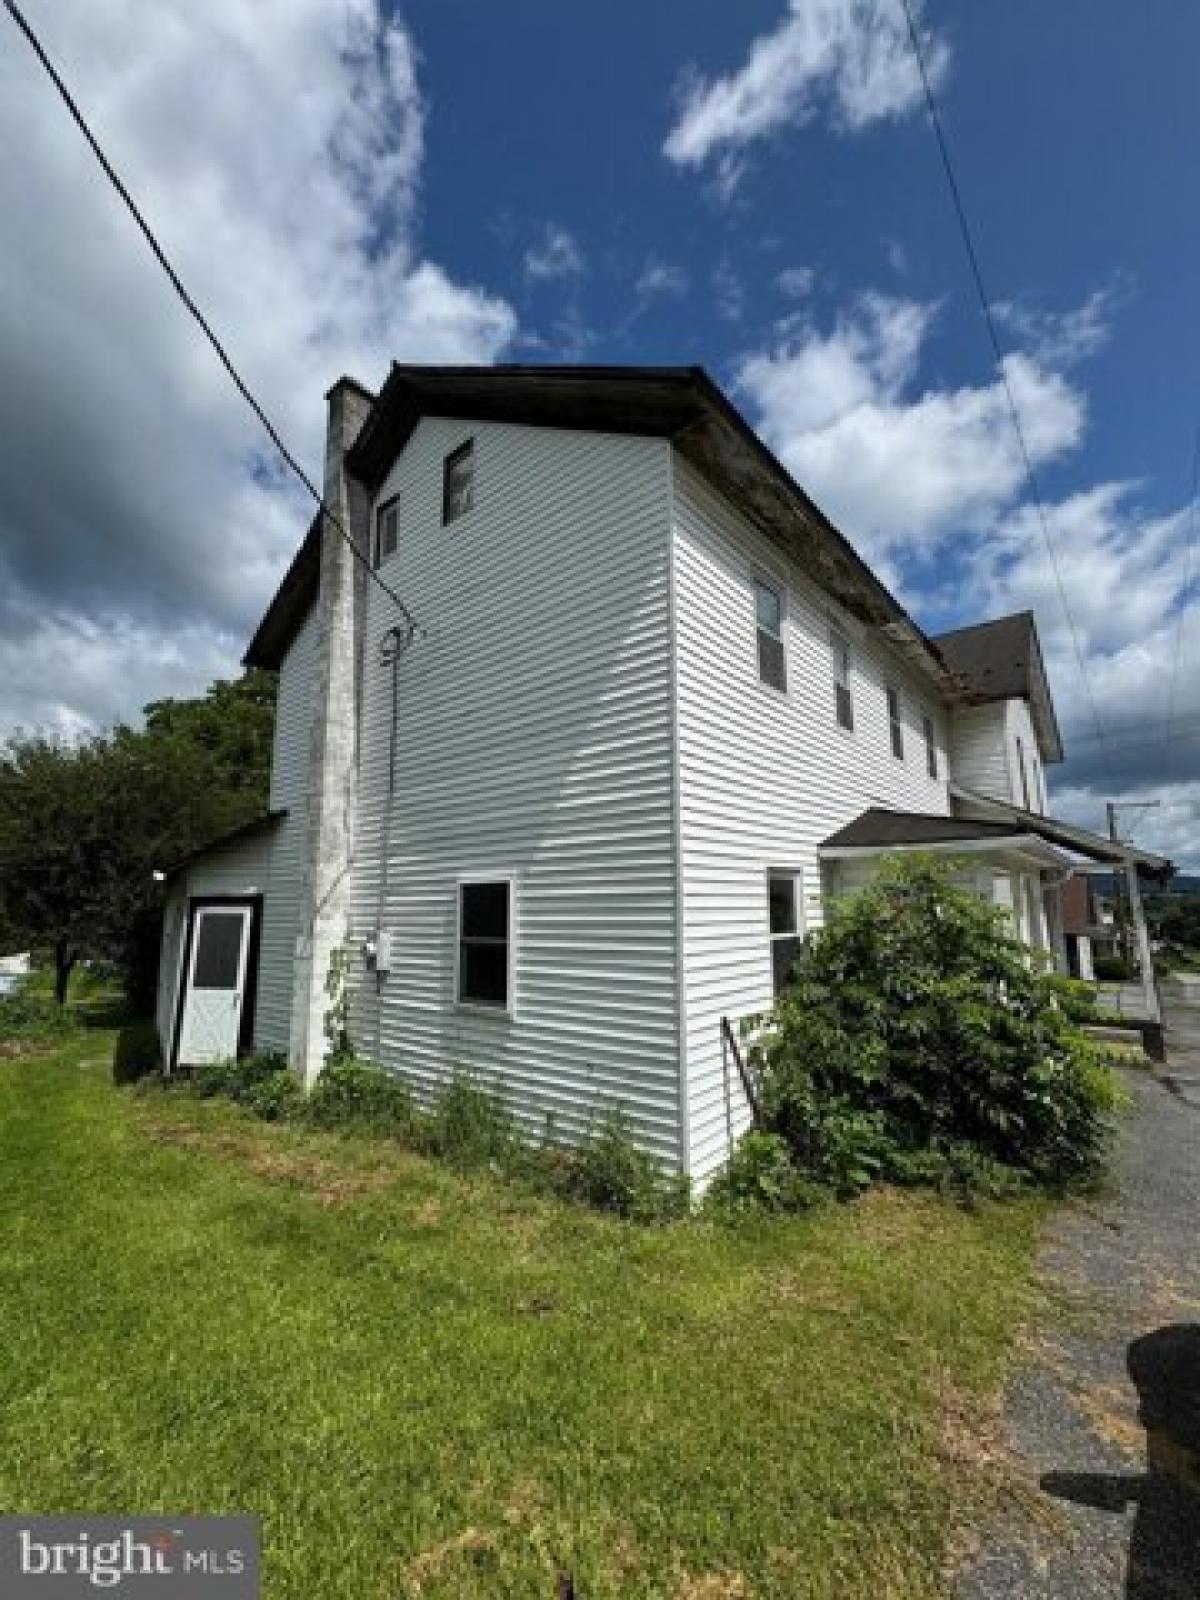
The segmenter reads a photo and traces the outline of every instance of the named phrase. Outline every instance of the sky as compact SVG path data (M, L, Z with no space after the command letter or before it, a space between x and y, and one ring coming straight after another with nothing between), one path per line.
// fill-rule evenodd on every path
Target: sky
M1157 809L1125 814L1135 840L1200 869L1200 562L1192 513L1193 449L1200 417L1200 212L1190 201L1200 160L1200 12L1171 0L1142 0L1134 27L1124 0L1010 0L1002 7L913 0L1046 516L1034 505L921 94L899 0L667 0L635 7L598 0L408 0L25 0L26 11L195 296L297 453L319 473L325 389L342 371L376 387L392 360L701 363L929 632L1032 606L1042 638L1069 759L1049 774L1056 813L1101 828L1106 799L1159 800ZM72 735L231 674L311 514L177 302L9 20L0 19L0 732L20 726Z

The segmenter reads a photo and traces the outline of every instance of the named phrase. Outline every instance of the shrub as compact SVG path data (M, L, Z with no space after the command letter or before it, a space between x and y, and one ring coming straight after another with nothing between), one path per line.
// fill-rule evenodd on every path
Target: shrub
M0 999L0 1039L5 1039L35 1042L56 1040L67 1037L79 1031L79 1020L70 1008L57 1005L52 999L28 992L23 984Z
M439 1095L421 1131L421 1143L429 1151L464 1166L503 1163L512 1158L519 1144L518 1135L511 1116L498 1096L479 1084L468 1074L460 1071L455 1073Z
M1066 1017L1075 1023L1089 1023L1096 1021L1097 1009L1096 992L1087 982L1054 974L1044 976L1044 986L1057 1002Z
M690 1205L690 1190L686 1181L666 1175L655 1158L635 1145L624 1116L618 1109L608 1110L591 1129L585 1142L570 1156L565 1183L567 1194L592 1206L642 1221L664 1220L684 1214Z
M194 1069L190 1081L193 1092L202 1097L224 1096L241 1103L252 1104L254 1096L262 1084L287 1072L287 1061L281 1054L260 1052L205 1065Z
M1030 967L1027 950L1012 937L1004 912L954 884L951 866L914 856L886 864L873 884L834 907L827 929L808 941L759 1041L750 1048L762 1085L764 1126L785 1140L798 1173L845 1195L880 1178L1001 1188L1000 1169L1017 1181L1059 1186L1093 1174L1103 1161L1113 1106L1111 1078L1061 1007L1058 987Z
M276 1070L250 1083L241 1094L242 1101L254 1114L267 1121L280 1121L302 1115L308 1102L305 1092L297 1077L285 1067L281 1070Z
M752 1129L740 1139L726 1167L710 1186L704 1199L705 1211L721 1217L794 1211L816 1203L822 1192L818 1186L802 1178L794 1165L788 1143L777 1134Z
M156 1025L149 1021L140 1021L125 1025L118 1034L113 1057L113 1082L119 1085L133 1083L158 1072L161 1068L162 1056Z
M416 1117L411 1094L406 1086L394 1076L344 1054L326 1066L309 1095L305 1112L306 1118L318 1126L327 1127L351 1126L387 1133L415 1130Z

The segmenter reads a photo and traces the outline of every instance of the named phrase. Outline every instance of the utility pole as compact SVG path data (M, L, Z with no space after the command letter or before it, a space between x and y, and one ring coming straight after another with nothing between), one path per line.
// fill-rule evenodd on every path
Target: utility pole
M1130 900L1130 918L1126 919L1123 912L1121 874L1116 874L1116 913L1122 957L1127 964L1130 958L1130 947L1128 921L1135 921L1137 925L1139 963L1142 969L1142 984L1153 1015L1157 1015L1157 1003L1148 931L1141 905L1136 867L1130 858L1126 858L1125 870ZM1109 837L1116 844L1129 843L1119 836L1117 824L1117 812L1123 810L1143 811L1158 808L1162 802L1158 800L1142 802L1106 802L1106 809Z

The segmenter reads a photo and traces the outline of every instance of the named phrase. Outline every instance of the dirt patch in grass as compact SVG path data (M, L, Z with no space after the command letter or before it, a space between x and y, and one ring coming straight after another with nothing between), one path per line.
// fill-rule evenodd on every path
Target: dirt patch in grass
M314 1195L323 1206L340 1207L363 1196L385 1192L395 1184L398 1174L384 1165L372 1168L352 1168L311 1150L283 1148L272 1143L269 1136L258 1137L253 1130L239 1131L202 1129L155 1122L149 1128L154 1142L233 1159L263 1181L298 1187Z

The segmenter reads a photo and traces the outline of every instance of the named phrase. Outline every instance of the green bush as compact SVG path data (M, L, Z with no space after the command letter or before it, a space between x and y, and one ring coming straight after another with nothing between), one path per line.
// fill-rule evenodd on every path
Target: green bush
M1046 988L1053 996L1068 1019L1077 1023L1090 1023L1096 1021L1097 1009L1096 992L1090 984L1084 981L1054 974L1044 976L1043 982Z
M157 1029L153 1022L145 1020L126 1024L119 1032L114 1050L113 1063L113 1081L117 1084L132 1083L159 1072L162 1062L162 1054Z
M752 1129L742 1136L725 1168L709 1187L704 1199L705 1211L719 1217L780 1213L799 1210L818 1202L823 1192L819 1186L801 1177L794 1164L788 1144L777 1134Z
M422 1148L462 1166L503 1165L517 1154L520 1140L512 1117L498 1096L480 1084L468 1073L457 1070L437 1097L430 1114L423 1121L419 1137Z
M192 1091L202 1098L224 1096L240 1103L251 1104L261 1085L287 1072L287 1061L281 1054L261 1052L201 1066L194 1069L189 1080Z
M666 1220L686 1213L691 1201L687 1181L666 1175L655 1158L635 1145L623 1113L613 1108L600 1117L581 1146L571 1153L565 1176L565 1190L570 1196L596 1208L643 1221Z
M57 1040L69 1036L78 1031L80 1025L77 1017L71 1009L57 1005L52 999L27 991L23 983L13 991L0 998L0 1039L36 1042Z
M354 1127L386 1133L412 1132L416 1125L416 1115L411 1094L406 1085L393 1075L344 1054L326 1066L309 1095L305 1111L306 1119L321 1127Z
M826 929L808 941L750 1056L761 1079L764 1127L784 1139L799 1174L846 1196L880 1179L944 1183L994 1190L1012 1181L1060 1187L1095 1174L1106 1155L1114 1099L1111 1077L1059 1003L1061 988L1032 968L1027 950L1013 938L1004 912L954 883L952 865L914 857L885 864L872 885L835 906Z
M305 1092L296 1075L284 1067L252 1082L242 1091L241 1100L254 1114L267 1121L281 1121L303 1115L308 1104Z

